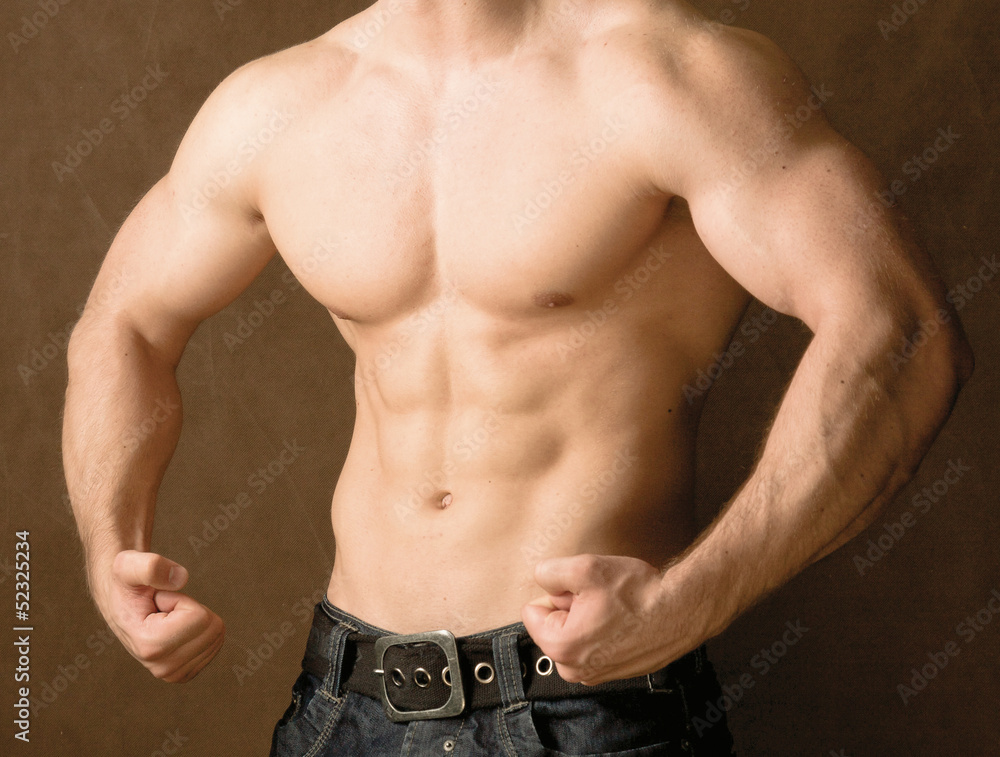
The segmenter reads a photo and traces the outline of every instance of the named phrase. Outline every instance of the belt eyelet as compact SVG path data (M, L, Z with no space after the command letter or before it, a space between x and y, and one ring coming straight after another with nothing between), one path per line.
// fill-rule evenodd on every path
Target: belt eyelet
M475 667L474 674L477 681L483 684L489 684L495 679L495 672L492 666L486 662L480 662Z
M542 676L547 676L551 675L555 667L551 658L546 655L542 655L536 662L535 669L538 674Z
M413 674L414 683L420 688L426 688L430 685L431 677L427 670L421 667L416 669Z

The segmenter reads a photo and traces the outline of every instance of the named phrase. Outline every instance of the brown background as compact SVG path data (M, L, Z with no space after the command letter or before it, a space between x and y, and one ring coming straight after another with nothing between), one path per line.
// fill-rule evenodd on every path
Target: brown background
M33 718L30 747L12 740L11 631L0 632L2 655L0 754L152 755L172 731L185 739L179 754L202 757L266 754L272 725L286 705L306 636L304 608L319 597L333 563L328 504L350 438L352 358L322 308L280 278L286 268L276 260L238 302L200 327L179 370L187 415L181 444L162 489L154 547L191 569L190 591L227 620L227 645L209 668L190 685L172 686L155 681L116 644L102 641L103 623L85 594L80 555L60 468L60 413L66 378L64 340L117 227L140 196L165 170L193 114L216 84L240 63L320 34L364 3L243 0L224 13L210 0L71 0L25 45L0 41L3 94L0 248L2 252L0 374L4 407L0 462L3 505L0 539L0 608L11 608L13 530L32 530L32 696L57 696ZM804 574L744 617L710 645L724 684L751 679L730 717L741 755L979 755L1000 753L997 722L999 621L966 642L955 630L964 617L983 608L1000 581L996 551L997 306L1000 281L991 281L961 310L977 354L979 369L915 480L866 534ZM716 19L763 31L792 55L812 80L835 93L826 108L836 127L871 155L888 179L908 182L902 202L951 287L968 280L996 248L997 21L995 3L930 0L887 41L878 28L894 11L885 1L703 0L696 4ZM782 318L718 381L703 422L700 499L705 519L747 474L760 435L806 341L802 329ZM941 478L951 459L972 469L862 578L851 561L910 505L914 493ZM948 641L957 641L962 653L905 707L895 688ZM963 137L914 183L902 166L950 126ZM306 448L292 466L259 494L247 478L275 458L286 439ZM289 297L242 345L225 338L275 288ZM59 177L52 165L107 117L115 126L74 170ZM810 629L766 675L752 658L779 639L788 620ZM253 503L197 553L190 540L243 491ZM115 101L158 64L168 77L123 119ZM18 32L40 3L17 0L0 10L0 33ZM252 676L238 680L235 670L263 645L275 647L283 625L289 635ZM0 628L13 624L12 609L1 609Z

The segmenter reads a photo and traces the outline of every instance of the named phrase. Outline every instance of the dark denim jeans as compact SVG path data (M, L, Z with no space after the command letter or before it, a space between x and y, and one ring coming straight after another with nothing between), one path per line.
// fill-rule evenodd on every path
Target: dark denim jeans
M732 742L725 720L698 734L690 719L708 701L715 701L722 695L714 671L701 648L690 654L696 662L689 680L674 679L671 691L639 691L554 700L525 701L517 653L517 640L528 635L520 622L474 636L491 639L498 663L496 673L505 706L467 711L461 717L396 723L386 717L381 701L353 692L339 690L345 637L354 631L378 636L392 633L372 626L335 607L325 597L315 608L337 622L332 633L322 638L311 632L309 645L326 645L322 651L333 663L325 680L303 670L293 686L292 701L274 730L270 757L366 757L370 755L401 757L462 757L503 755L509 757L559 757L563 755L587 755L591 757L671 757L675 755L722 757L732 754Z

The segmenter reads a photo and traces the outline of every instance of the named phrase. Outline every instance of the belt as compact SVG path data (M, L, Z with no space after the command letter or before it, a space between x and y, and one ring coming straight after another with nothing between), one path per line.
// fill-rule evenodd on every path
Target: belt
M377 636L352 632L346 636L339 688L381 700L389 718L396 721L405 721L454 717L465 711L503 706L503 700L497 674L498 666L491 637L457 637L444 630L417 634ZM652 674L606 682L590 686L567 682L559 676L551 659L525 635L518 639L517 650L525 700L556 699L633 691L678 692L678 680L689 678L701 670L704 650L699 648ZM320 651L326 648L324 641L338 622L317 611L302 669L322 679L329 673L332 661Z

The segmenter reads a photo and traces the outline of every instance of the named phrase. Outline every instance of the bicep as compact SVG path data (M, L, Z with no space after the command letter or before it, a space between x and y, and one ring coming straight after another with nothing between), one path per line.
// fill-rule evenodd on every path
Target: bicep
M699 61L699 65L672 100L677 107L659 110L672 129L662 131L668 136L651 142L657 146L656 185L684 197L689 203L695 226L711 254L743 287L770 307L803 320L814 332L823 318L896 305L910 310L917 299L923 305L937 297L932 264L903 230L895 210L882 204L877 193L883 182L870 160L829 126L821 110L825 87L812 87L795 64L761 35L736 30L720 36Z
M276 252L265 224L255 205L255 176L252 165L237 163L239 134L258 127L254 120L267 116L265 109L246 106L252 86L247 72L241 70L225 81L202 108L181 144L168 174L154 185L126 219L113 242L91 294L84 317L107 314L124 323L165 356L176 361L198 323L231 303L256 277Z
M928 262L904 234L894 213L877 200L878 173L863 154L826 127L816 125L809 136L798 137L768 153L767 163L754 165L738 182L708 178L689 200L695 225L710 252L735 279L765 304L802 320L815 331L821 319L897 305L904 308L909 300L926 294L931 273Z
M125 221L111 246L88 302L87 309L97 315L108 312L125 321L151 345L172 358L177 358L185 343L199 323L231 303L257 276L274 254L274 249L263 223L249 215L220 204L211 203L196 211L182 199L186 187L178 188L169 173L149 191Z

